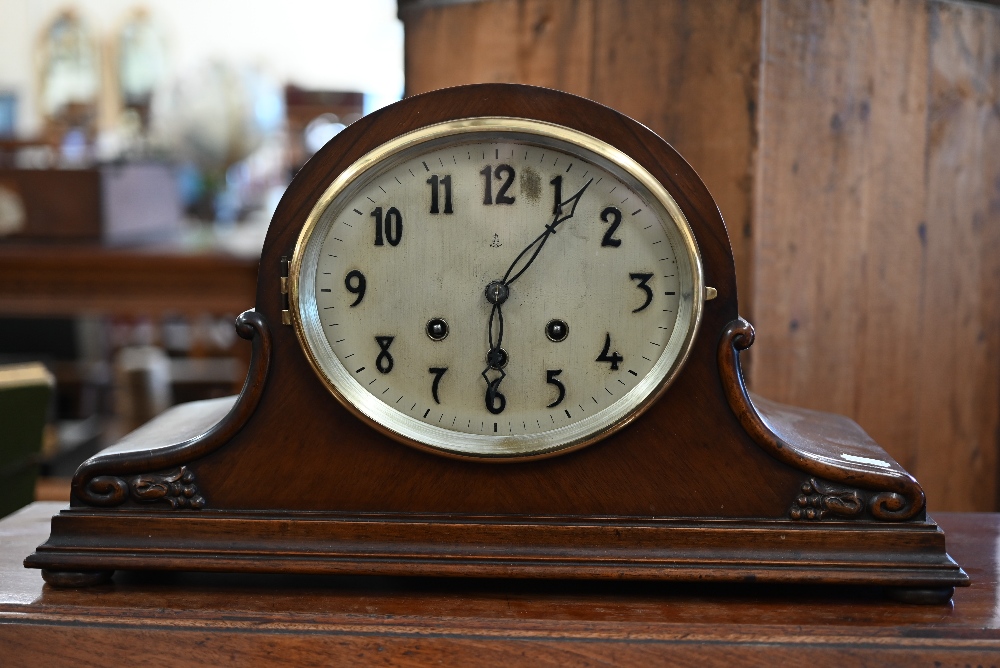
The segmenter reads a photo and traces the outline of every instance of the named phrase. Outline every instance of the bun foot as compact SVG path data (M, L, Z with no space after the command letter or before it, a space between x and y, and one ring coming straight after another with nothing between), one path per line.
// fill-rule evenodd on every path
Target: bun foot
M955 589L954 587L927 588L888 587L886 591L889 598L903 603L925 605L943 604L948 602L952 599Z
M77 588L94 586L108 582L111 578L114 572L113 570L91 571L62 571L42 569L42 576L45 582L53 586L63 588Z

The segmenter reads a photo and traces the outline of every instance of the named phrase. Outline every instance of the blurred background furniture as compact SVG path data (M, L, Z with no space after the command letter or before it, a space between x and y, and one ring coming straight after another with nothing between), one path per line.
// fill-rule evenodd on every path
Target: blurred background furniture
M16 365L0 365L0 518L34 500L36 479L45 441L45 430L55 381L44 365L37 363Z
M993 510L998 507L1000 451L1000 117L1000 5L966 1L768 0L493 0L489 1L399 0L399 13L406 30L406 90L408 95L457 84L494 81L529 83L561 89L608 104L645 124L669 141L693 164L719 204L735 251L741 310L758 332L748 375L753 391L774 400L851 416L924 485L930 510Z
M396 100L402 92L402 32L392 0L368 3L291 1L283 6L223 0L199 7L155 0L130 7L93 0L23 2L0 0L0 195L0 363L42 362L57 381L47 407L47 448L35 459L44 476L37 487L40 498L69 499L68 479L81 461L172 404L231 394L243 383L250 348L237 341L233 319L254 303L259 252L270 216L290 178L315 150L369 108ZM287 47L323 42L322 57L311 49ZM357 57L371 45L369 58Z

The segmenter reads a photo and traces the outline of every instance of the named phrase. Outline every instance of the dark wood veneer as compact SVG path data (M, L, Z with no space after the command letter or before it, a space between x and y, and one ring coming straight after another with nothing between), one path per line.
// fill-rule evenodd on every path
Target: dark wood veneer
M940 593L969 579L945 553L943 533L926 517L923 492L912 477L848 419L752 400L742 384L738 354L752 342L752 329L738 315L734 265L726 230L712 197L689 165L651 130L608 108L564 93L523 86L491 84L442 90L406 100L355 122L301 169L276 210L262 253L255 310L238 319L240 335L254 340L253 365L239 400L176 408L82 466L74 479L71 508L53 519L53 536L24 562L46 570L53 585L67 572L123 569L238 570L321 573L394 573L484 576L635 578L847 582L930 588ZM482 115L528 117L575 127L625 151L668 187L689 220L702 254L706 283L719 291L707 305L688 363L664 396L629 426L597 444L560 456L511 464L447 458L402 445L356 419L331 396L311 369L291 327L282 325L281 267L317 198L341 171L372 149L398 135L434 123ZM212 427L200 436L190 433L194 418Z

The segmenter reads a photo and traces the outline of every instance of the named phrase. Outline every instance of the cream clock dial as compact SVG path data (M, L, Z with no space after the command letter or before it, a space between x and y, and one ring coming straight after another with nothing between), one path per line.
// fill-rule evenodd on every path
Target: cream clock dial
M292 323L314 368L333 394L354 412L405 443L457 456L509 459L548 455L589 444L619 429L657 398L680 369L697 331L704 291L700 259L690 228L671 194L633 159L599 140L565 127L523 119L480 118L435 125L403 136L368 154L334 181L314 208L297 243L290 271Z

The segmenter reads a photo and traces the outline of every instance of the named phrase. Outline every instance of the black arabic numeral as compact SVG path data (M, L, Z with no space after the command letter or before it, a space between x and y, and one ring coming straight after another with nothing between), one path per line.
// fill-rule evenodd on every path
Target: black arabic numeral
M561 368L556 370L546 370L546 383L554 385L557 389L559 394L557 399L546 407L549 408L553 408L559 405L565 397L565 386L555 377L562 373Z
M629 273L630 279L639 281L636 287L644 291L645 295L645 301L640 307L633 309L633 313L639 312L647 308L653 299L653 293L651 288L647 285L648 281L652 279L653 275L652 273Z
M562 202L563 204L562 195L562 176L558 175L551 180L550 183L554 188L554 201L553 214L557 216L560 212Z
M623 241L613 237L621 222L622 214L616 207L607 207L602 212L600 217L602 221L612 223L604 235L601 244L602 247L619 247Z
M403 221L400 212L394 207L390 207L385 213L384 220L382 207L377 207L369 214L375 218L375 246L383 246L385 240L392 246L397 246L401 239L403 231Z
M383 235L383 211L381 207L376 207L371 213L370 215L375 218L375 237L374 246L384 246Z
M389 352L389 348L395 338L392 336L374 336L375 339L380 348L380 352L377 357L375 363L377 370L383 374L388 374L392 369L394 364L394 360Z
M447 367L432 367L428 369L429 373L433 374L434 378L432 382L432 395L435 403L440 404L438 391L440 382L442 377L448 369Z
M439 179L438 175L433 175L426 181L431 187L431 197L430 214L439 214L439 183L444 189L444 214L452 214L451 176L447 175Z
M496 204L512 204L516 201L514 196L508 196L506 193L513 183L515 176L515 172L514 168L506 164L500 164L495 171L495 176L497 180L503 179L502 174L506 173L506 179L498 191L496 198Z
M487 165L479 172L484 178L484 194L483 205L493 205L492 190L492 183L491 179L492 175L492 170L491 166Z
M499 378L488 382L485 398L485 404L488 411L493 414L497 415L503 412L506 406L506 401L505 397L499 390L499 384L503 378Z
M394 207L390 207L385 215L385 232L386 240L393 247L397 246L400 242L403 232L403 221L400 212Z
M491 166L487 165L479 172L484 178L484 190L483 205L490 205L494 204L492 192L492 180L495 174L496 181L505 179L497 194L495 204L513 204L515 201L515 197L506 195L508 190L512 185L515 177L515 172L514 168L506 164L500 164L494 171Z
M610 334L608 333L602 350L600 354L596 359L597 362L603 362L610 363L611 367L611 370L619 370L619 363L623 361L623 357L616 351L609 355L611 345Z
M427 181L431 188L431 203L429 213L432 214L439 214L439 191L438 193L439 177L436 175L432 175Z
M356 300L349 306L355 307L363 300L366 290L366 278L359 270L352 270L345 276L345 286L348 292L357 295ZM356 284L352 284L352 279L356 279Z

